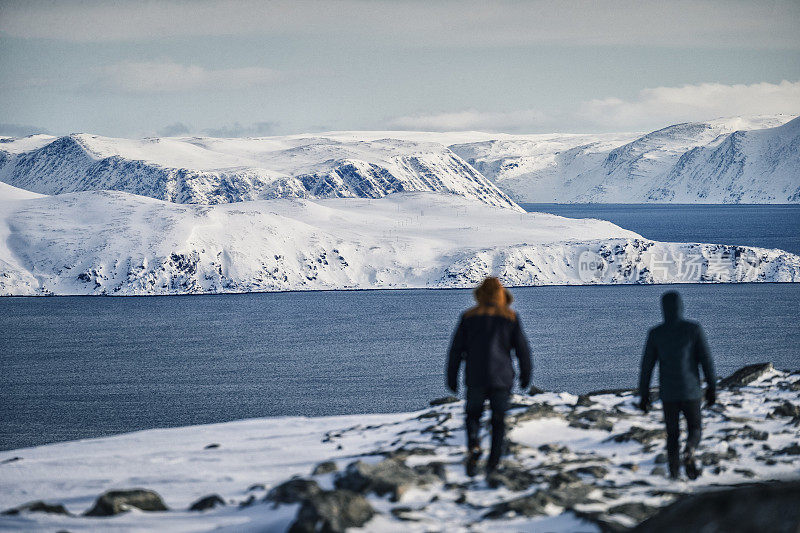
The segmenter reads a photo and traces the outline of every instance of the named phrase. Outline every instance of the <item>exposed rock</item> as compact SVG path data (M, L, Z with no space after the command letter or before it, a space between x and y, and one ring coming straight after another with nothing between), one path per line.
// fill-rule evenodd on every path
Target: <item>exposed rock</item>
M0 465L7 464L15 462L22 460L22 457L16 456L0 461Z
M416 465L412 467L416 473L426 477L433 476L438 477L441 481L446 481L446 466L444 462L438 461L432 461L425 464Z
M800 482L758 484L716 491L701 492L685 497L663 509L654 516L638 525L633 531L643 533L665 533L677 531L701 531L705 533L727 533L732 531L763 532L796 532L800 526Z
M568 415L569 422L570 427L576 427L582 429L595 429L609 431L613 430L613 423L608 418L608 413L600 409L590 409L582 411L574 411Z
M198 500L192 504L189 508L190 511L202 511L213 508L219 506L225 506L226 504L224 500L220 496L216 494L211 494L213 495L206 496Z
M772 363L758 363L741 368L729 376L719 381L719 386L724 388L741 387L745 386L761 377L765 374L774 370Z
M733 446L729 446L726 451L722 453L711 451L707 451L702 453L698 456L703 466L709 466L718 465L721 460L730 460L738 457L738 453Z
M289 529L289 533L343 533L346 529L361 527L373 517L375 513L368 501L361 495L348 490L333 490L320 492L303 501L302 505Z
M545 403L534 403L522 412L512 414L508 417L511 424L518 424L530 420L553 417L565 418L565 415L555 410L552 405Z
M458 402L459 398L452 396L441 397L430 401L429 404L431 406L437 406L452 403Z
M250 494L245 500L240 502L239 505L240 508L243 508L251 506L255 501L256 500L255 495Z
M608 439L618 443L632 441L630 440L636 441L642 444L646 444L657 439L666 439L666 434L664 429L645 429L638 426L632 426L628 431L613 436Z
M420 474L400 460L396 459L386 459L374 464L369 464L362 461L356 461L348 465L346 471L337 475L334 483L337 488L349 490L360 493L373 492L380 496L389 494L393 501L398 501L409 488L418 485L423 485L435 482L439 479L430 473Z
M25 512L39 512L53 514L70 515L69 511L61 504L49 504L39 500L18 506L18 507L6 510L1 513L3 515L18 515Z
M215 449L220 448L220 444L216 443L210 443L203 448L206 449Z
M312 472L312 475L321 475L330 473L335 472L338 470L337 464L333 461L325 461L316 465Z
M266 489L265 485L261 483L257 483L250 486L247 490L248 492L262 490L266 490Z
M589 397L591 396L584 394L579 395L574 407L589 407L597 403Z
M654 463L657 464L666 464L667 462L667 455L664 453L658 453L654 459Z
M584 466L573 469L568 471L567 474L576 474L589 475L595 478L600 479L604 478L608 474L608 470L604 467L597 465L592 465L588 466Z
M783 417L800 417L800 406L794 404L788 401L785 401L773 411L773 415Z
M413 515L414 509L409 507L403 506L401 507L395 507L390 510L391 514L396 518L400 520L407 521L419 521L419 519Z
M304 479L296 476L289 480L272 488L265 497L265 500L285 504L301 502L310 498L318 494L322 491L316 481Z
M510 490L515 492L525 490L536 482L536 477L520 464L516 464L508 461L504 461L500 468L492 472L487 478L487 482L489 486L495 488L500 486L504 486Z
M780 455L800 455L800 444L795 443L775 452L775 454Z
M627 516L633 519L638 523L654 515L658 511L658 507L647 505L641 502L627 502L615 506L608 509L606 512L611 515L620 514Z
M650 471L651 475L655 476L659 476L663 477L666 476L667 472L664 466L656 466Z
M528 393L530 396L534 396L546 392L546 391L534 385L533 385L529 388Z
M542 515L546 514L545 510L547 506L551 501L544 491L538 491L532 494L494 505L491 510L484 515L484 518L500 518L508 514L515 514L529 517Z
M769 433L765 431L759 431L748 425L745 425L739 428L727 428L724 430L728 433L724 440L730 440L736 438L751 440L764 441L768 439Z
M167 511L168 509L159 495L154 491L143 489L131 489L125 490L109 491L100 496L96 501L93 507L85 513L85 516L110 516L122 513L128 511L132 506L143 511Z

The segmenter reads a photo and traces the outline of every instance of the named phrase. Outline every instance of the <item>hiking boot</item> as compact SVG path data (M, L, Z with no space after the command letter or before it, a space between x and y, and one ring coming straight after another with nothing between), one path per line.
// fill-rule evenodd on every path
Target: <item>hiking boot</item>
M478 463L479 459L481 455L481 448L471 448L468 452L466 463L466 473L469 477L473 477L477 475Z
M684 468L687 476L690 480L694 480L698 478L702 472L701 468L699 468L694 456L694 450L689 449L684 452L683 459Z

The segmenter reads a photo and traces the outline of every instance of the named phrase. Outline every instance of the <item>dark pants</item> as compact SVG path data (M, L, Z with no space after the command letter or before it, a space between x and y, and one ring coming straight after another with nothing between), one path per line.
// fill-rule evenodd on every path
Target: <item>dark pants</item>
M491 410L491 425L492 429L491 450L488 462L489 467L494 467L498 464L503 451L505 428L505 414L507 409L511 390L502 388L468 387L466 398L466 421L467 443L470 449L480 447L479 431L480 427L480 420L483 412L485 399L489 399Z
M677 475L680 463L679 450L680 425L679 418L682 412L687 422L688 434L686 444L686 451L695 450L699 444L702 436L701 419L701 400L697 400L669 401L663 401L664 421L666 426L668 463L671 474Z

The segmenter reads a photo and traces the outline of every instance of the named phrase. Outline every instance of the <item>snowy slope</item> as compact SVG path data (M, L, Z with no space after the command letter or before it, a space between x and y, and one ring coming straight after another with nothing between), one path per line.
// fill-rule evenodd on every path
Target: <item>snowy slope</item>
M656 243L608 222L591 219L570 219L542 213L520 213L456 195L435 193L396 193L381 199L335 199L311 201L303 199L264 200L218 205L177 204L117 191L95 191L19 200L0 200L0 231L7 235L7 245L0 256L0 294L106 294L117 295L199 293L319 289L423 287L470 287L492 273L510 285L606 283L663 283L687 281L800 281L800 257L778 250L704 244ZM586 276L582 259L586 256L607 266L600 276ZM683 279L682 270L692 255L697 279ZM714 264L723 255L728 269L723 272Z
M796 119L788 115L739 117L699 123L676 124L641 136L553 136L539 140L501 140L453 145L449 147L518 201L567 203L576 202L624 203L670 202L685 203L794 203L800 201L800 139Z
M0 146L0 181L29 190L47 194L95 190L119 190L179 203L215 204L267 198L289 197L308 198L353 197L378 198L397 191L431 191L448 192L479 199L490 205L519 209L506 195L443 145L428 142L396 139L340 140L334 137L298 136L251 139L178 138L118 139L85 134L75 134L57 138L39 135L20 139L4 139Z
M190 531L285 532L298 514L299 503L275 503L264 496L295 475L328 492L352 479L355 464L369 475L369 465L383 469L383 484L397 484L397 502L388 494L378 495L366 485L348 497L363 499L375 512L360 531L378 532L473 531L615 532L636 524L680 496L739 484L796 478L800 468L797 442L800 432L791 412L799 408L800 374L769 370L743 387L719 386L718 405L704 411L703 439L698 454L706 468L698 480L669 481L665 476L663 425L658 401L647 416L637 410L632 392L578 395L554 392L514 395L508 419L510 445L492 489L482 476L470 479L464 474L463 402L458 401L411 413L310 418L294 417L245 420L220 424L143 431L123 435L0 452L0 512L35 500L64 505L69 515L28 512L0 516L0 530L51 531ZM170 511L145 513L136 509L109 517L81 516L105 490L139 488L157 491ZM192 503L209 494L218 494L226 505L203 511L187 511ZM328 471L311 474L325 460ZM484 445L488 447L488 434L483 430Z

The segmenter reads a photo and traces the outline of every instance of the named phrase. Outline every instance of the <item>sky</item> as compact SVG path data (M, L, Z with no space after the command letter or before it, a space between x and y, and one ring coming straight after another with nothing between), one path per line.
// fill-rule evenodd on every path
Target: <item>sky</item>
M259 136L334 130L474 130L516 133L648 131L679 122L738 115L785 113L800 114L800 1L544 1L352 0L113 2L0 0L0 135L24 135L39 131L60 134L79 132L128 137L165 135Z

